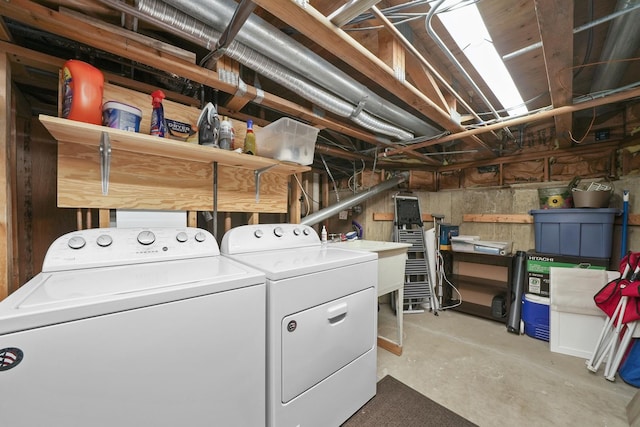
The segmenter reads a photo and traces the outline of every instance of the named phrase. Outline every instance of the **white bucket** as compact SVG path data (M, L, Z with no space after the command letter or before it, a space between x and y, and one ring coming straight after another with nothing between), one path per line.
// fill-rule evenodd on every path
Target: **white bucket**
M109 101L104 103L103 108L103 125L112 128L128 131L139 132L142 114L141 110L135 107L115 101Z

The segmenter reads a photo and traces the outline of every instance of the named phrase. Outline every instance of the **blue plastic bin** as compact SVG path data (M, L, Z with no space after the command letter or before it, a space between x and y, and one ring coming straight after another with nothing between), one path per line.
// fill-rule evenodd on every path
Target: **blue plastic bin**
M532 294L524 294L522 305L522 319L524 323L524 332L531 337L546 341L549 341L550 334L549 329L549 320L550 314L549 299L550 298Z
M604 258L610 258L611 255L614 217L620 213L617 209L609 208L586 208L580 209L575 208L571 209L557 209L533 210L529 213L534 217L535 233L535 251L543 253L581 257Z

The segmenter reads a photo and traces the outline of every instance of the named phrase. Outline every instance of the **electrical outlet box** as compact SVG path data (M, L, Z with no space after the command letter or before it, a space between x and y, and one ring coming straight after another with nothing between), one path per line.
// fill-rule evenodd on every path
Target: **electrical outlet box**
M348 211L346 210L344 210L339 212L338 217L341 220L346 220L348 217Z

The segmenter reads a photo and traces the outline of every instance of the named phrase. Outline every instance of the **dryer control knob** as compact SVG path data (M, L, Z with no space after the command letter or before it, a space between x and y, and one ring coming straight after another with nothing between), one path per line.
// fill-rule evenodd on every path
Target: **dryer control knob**
M68 242L68 246L72 249L80 249L85 246L86 242L84 238L80 236L75 236L70 238Z
M188 236L186 232L179 232L176 236L176 240L179 242L183 243L187 241L188 240Z
M112 236L105 234L98 236L97 240L96 238L96 243L101 247L105 247L110 246L113 242Z
M303 234L306 236L307 236L311 233L310 232L308 228L304 228L303 230Z
M153 232L149 231L141 231L138 235L137 239L140 244L145 245L149 245L155 242L155 236Z
M201 232L197 232L194 237L197 242L203 242L206 240L206 236L205 233Z
M260 238L263 237L263 231L259 229L258 229L254 231L254 235L256 238Z
M276 227L274 230L274 235L277 237L282 237L284 235L284 231L282 227Z

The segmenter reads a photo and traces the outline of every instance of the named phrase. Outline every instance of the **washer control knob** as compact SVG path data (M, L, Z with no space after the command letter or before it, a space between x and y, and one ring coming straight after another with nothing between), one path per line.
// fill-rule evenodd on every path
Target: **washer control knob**
M110 246L113 242L113 240L111 236L106 234L104 234L97 237L96 243L101 247L105 247Z
M303 234L306 236L307 236L311 233L310 232L308 228L304 228L303 230Z
M186 232L179 232L176 236L176 240L181 243L183 243L187 241L188 240L188 236Z
M84 238L80 236L74 236L70 238L68 242L68 246L72 249L80 249L85 246L86 242Z
M155 236L153 232L149 231L141 231L138 235L137 239L140 244L145 245L149 245L155 242Z
M264 234L262 230L260 229L258 229L254 231L254 235L256 238L260 238L264 236L262 235Z
M205 233L201 232L197 232L194 237L197 242L203 242L206 240L206 236Z
M298 236L302 233L301 232L299 228L294 228L293 230L293 234L296 236Z
M284 231L282 227L276 227L274 230L274 235L277 237L282 237L284 235Z

